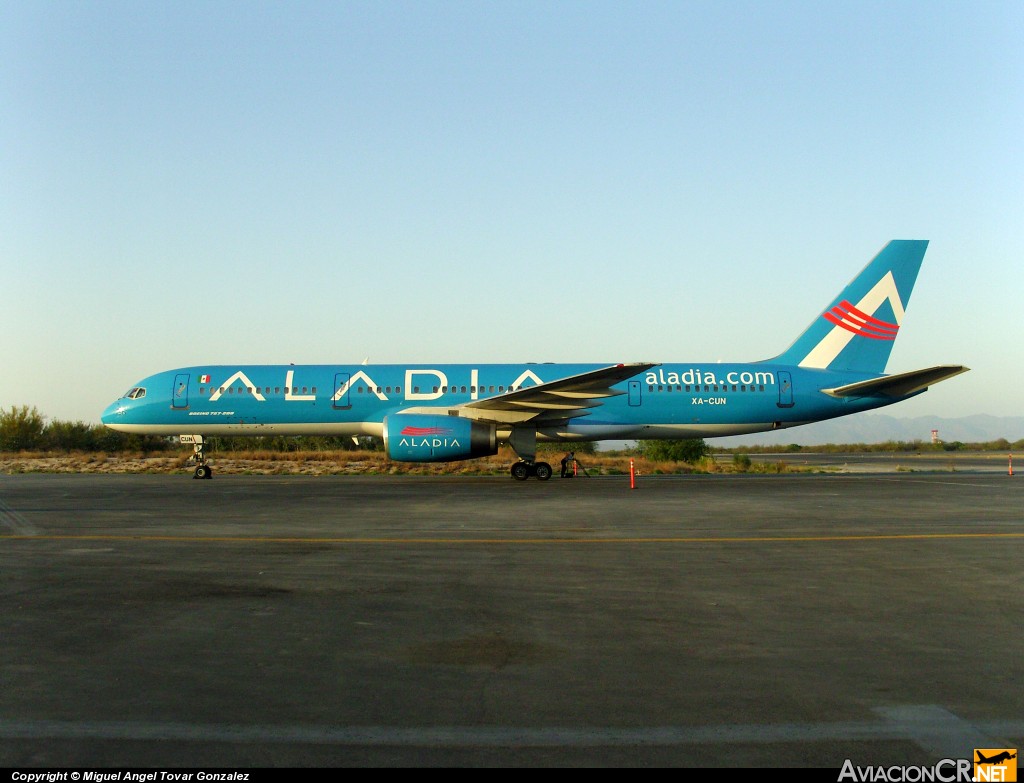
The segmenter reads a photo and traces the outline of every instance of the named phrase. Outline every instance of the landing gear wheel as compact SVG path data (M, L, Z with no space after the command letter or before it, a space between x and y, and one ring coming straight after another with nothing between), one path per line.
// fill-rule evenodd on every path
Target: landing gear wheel
M513 464L510 470L511 476L518 481L524 481L530 476L530 469L526 462L518 462Z
M206 456L206 442L203 436L199 435L181 435L180 439L182 443L193 443L194 454L189 459L186 464L193 462L197 465L194 472L193 479L212 479L212 469L207 465Z
M534 473L538 480L545 481L551 478L553 472L551 466L547 463L543 462L539 462L534 465Z

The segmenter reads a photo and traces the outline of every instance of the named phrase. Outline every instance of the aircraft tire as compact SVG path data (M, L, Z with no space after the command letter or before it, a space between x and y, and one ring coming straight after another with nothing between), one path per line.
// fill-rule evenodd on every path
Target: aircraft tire
M539 480L546 481L551 478L553 472L551 466L545 462L539 462L534 465L534 473Z
M212 469L204 464L196 467L194 474L194 479L212 479Z
M524 462L516 462L510 469L511 476L518 481L524 481L529 477L530 473L529 466Z

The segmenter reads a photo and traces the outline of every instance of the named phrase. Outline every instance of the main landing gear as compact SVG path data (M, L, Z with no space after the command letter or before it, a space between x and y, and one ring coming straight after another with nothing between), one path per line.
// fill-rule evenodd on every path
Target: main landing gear
M508 443L520 457L520 461L512 465L510 469L511 476L518 481L524 481L531 476L535 476L539 481L547 481L551 477L553 470L547 462L535 462L537 448L536 441L536 430L529 425L513 426L508 438Z
M188 436L184 435L180 437L181 443L192 443L194 448L194 454L189 458L189 462L193 462L197 465L194 472L193 479L212 479L213 475L212 469L207 463L205 452L205 444L203 436Z
M535 476L538 480L545 481L551 478L553 472L551 467L548 463L542 462L529 462L524 460L513 464L510 470L511 475L515 480L524 481L531 476Z

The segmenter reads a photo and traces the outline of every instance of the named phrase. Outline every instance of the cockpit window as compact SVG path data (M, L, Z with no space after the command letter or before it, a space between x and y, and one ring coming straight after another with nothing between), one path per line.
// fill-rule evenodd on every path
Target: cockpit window
M140 399L146 395L146 389L143 387L134 387L124 394L122 398L135 399Z

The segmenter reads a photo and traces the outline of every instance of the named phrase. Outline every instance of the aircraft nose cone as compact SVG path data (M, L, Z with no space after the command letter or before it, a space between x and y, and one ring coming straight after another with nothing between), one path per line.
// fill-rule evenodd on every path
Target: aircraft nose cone
M128 407L122 401L118 401L109 405L103 412L100 418L103 425L109 426L118 422L123 416Z

